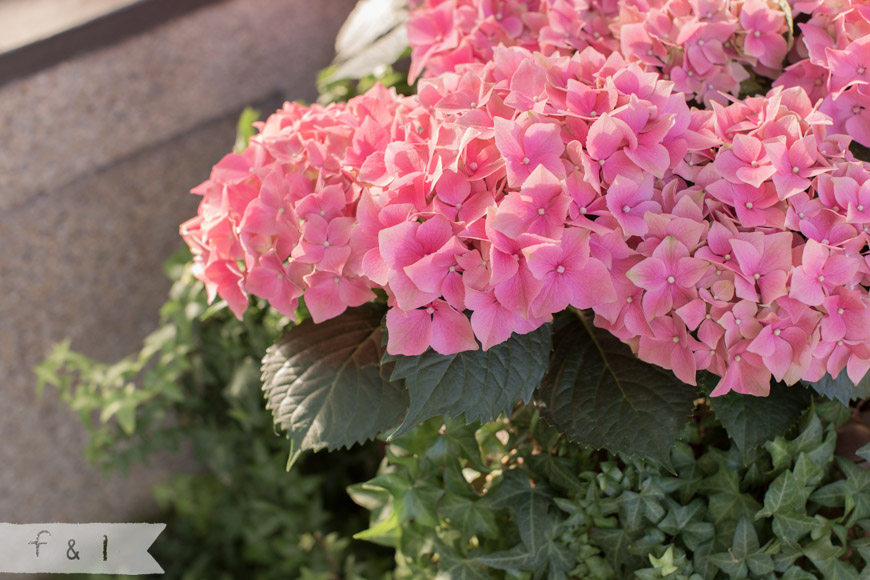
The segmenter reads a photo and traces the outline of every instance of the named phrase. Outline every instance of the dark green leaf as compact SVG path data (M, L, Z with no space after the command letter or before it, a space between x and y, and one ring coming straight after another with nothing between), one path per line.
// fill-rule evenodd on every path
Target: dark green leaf
M852 141L849 148L852 153L856 158L861 160L870 162L870 148L864 146L860 144L856 141Z
M546 370L552 343L552 325L546 324L533 332L523 335L514 334L508 340L485 351L467 351L452 355L442 355L430 350L418 356L385 355L383 361L396 363L390 380L397 381L403 380L410 396L410 408L402 424L390 437L396 437L429 418L441 415L449 417L465 416L466 422L491 420L501 413L509 414L519 400L528 402Z
M722 396L711 398L711 406L715 414L740 450L745 453L784 432L795 423L812 401L810 390L798 384L790 387L777 383L771 386L770 396L766 397L758 397L732 392Z
M574 440L586 445L653 459L670 468L669 450L692 412L696 390L678 380L668 371L643 362L634 355L629 348L608 332L593 326L584 313L561 322L554 338L555 348L550 369L536 397L536 402L542 410L543 417Z
M535 578L548 570L551 577L566 573L575 565L576 560L566 546L557 540L564 528L561 514L551 512L550 507L554 505L549 495L545 494L539 486L532 488L526 475L516 468L505 472L502 484L487 498L492 500L492 507L507 507L513 512L521 538L522 543L507 551L497 552L477 558L481 563L499 569L536 570Z
M335 449L372 439L379 433L398 423L407 407L407 395L401 387L381 375L380 363L384 330L380 323L382 313L376 308L359 308L317 325L308 319L287 333L273 346L268 349L263 361L263 389L275 421L286 429L292 442L290 464L305 450Z
M759 543L757 534L749 518L744 517L739 520L734 535L732 545L732 552L735 558L743 560L759 550Z
M646 563L643 559L629 554L629 548L636 536L627 533L624 529L593 529L590 534L590 540L601 547L609 563L620 578L627 578L635 570L642 568Z
M458 529L466 539L476 535L487 537L497 536L500 532L496 522L496 512L485 502L481 500L475 500L455 494L444 494L438 505L438 512L447 522L449 526Z
M475 559L471 559L463 558L450 547L442 545L438 547L439 565L439 571L433 580L491 580L491 577L482 564Z
M830 374L826 374L823 378L815 382L806 382L809 386L821 395L833 400L836 400L847 406L853 400L870 397L870 376L866 376L856 385L852 382L845 369L835 378L832 378Z
M773 481L764 497L764 508L758 512L757 517L770 517L776 514L783 514L789 512L793 512L798 505L803 508L802 496L802 491L793 473L789 472L784 472Z

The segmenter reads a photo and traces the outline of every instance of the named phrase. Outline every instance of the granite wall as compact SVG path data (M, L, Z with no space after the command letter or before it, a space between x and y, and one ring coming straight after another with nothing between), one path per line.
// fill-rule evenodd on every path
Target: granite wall
M315 73L331 61L335 36L355 0L228 0L198 10L124 41L80 56L0 87L0 359L0 522L120 521L149 507L151 483L184 465L185 459L136 469L127 477L105 477L82 459L85 434L77 419L49 390L41 402L36 400L33 368L56 342L70 336L73 348L108 363L138 349L144 336L157 325L157 309L164 300L169 286L160 265L181 243L177 225L195 213L197 198L186 192L207 177L210 166L233 147L237 115L246 104L257 103L268 112L287 98L313 100Z

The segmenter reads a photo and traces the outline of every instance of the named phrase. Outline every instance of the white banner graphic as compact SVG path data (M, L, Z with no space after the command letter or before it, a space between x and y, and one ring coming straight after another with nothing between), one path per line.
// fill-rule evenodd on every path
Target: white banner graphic
M136 575L149 574L163 574L163 570L147 550L165 528L166 524L136 523L98 523L76 524L49 523L41 524L20 524L0 523L0 572L13 573L86 573Z

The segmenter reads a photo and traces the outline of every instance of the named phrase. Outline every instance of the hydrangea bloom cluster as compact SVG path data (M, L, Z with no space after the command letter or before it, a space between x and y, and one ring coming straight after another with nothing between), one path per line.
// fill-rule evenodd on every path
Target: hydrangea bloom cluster
M291 318L302 295L315 323L373 299L378 288L388 296L388 352L415 356L430 348L445 354L490 347L535 329L569 306L595 311L595 323L623 340L644 360L672 370L682 381L694 385L697 370L708 370L722 377L713 394L735 391L765 396L772 377L789 383L847 372L856 383L870 367L870 266L864 256L870 220L870 167L848 154L849 137L832 131L830 118L818 109L802 87L777 88L765 96L692 110L676 82L613 49L605 53L590 44L570 54L525 49L522 42L489 46L485 63L475 56L420 81L417 96L403 98L379 86L345 104L306 107L290 103L263 122L244 153L225 157L195 192L203 196L199 215L181 226L211 296L219 293L240 317L250 295L260 296ZM502 23L513 13L523 24L511 38L530 35L534 2L511 12L497 12L509 4L480 2L468 5ZM455 16L457 1L433 7ZM606 14L621 14L629 8L616 2ZM429 51L429 64L441 53Z
M700 102L726 102L723 93L738 96L741 81L750 77L749 69L769 78L778 77L789 48L786 40L787 18L780 5L762 0L656 0L625 2L609 0L493 0L482 2L475 0L426 0L413 12L408 27L414 60L410 76L415 79L420 73L436 76L469 62L487 62L498 45L519 46L548 55L555 53L569 55L590 46L605 54L618 50L627 61L640 63L646 70L657 72L674 81L675 89Z
M809 21L798 24L801 31L800 42L795 43L794 61L775 82L774 86L801 86L814 102L823 98L821 110L833 118L833 131L849 135L865 147L870 147L870 3L866 0L840 0L832 2L815 0L811 2L795 2L794 9L796 14L802 12L810 15Z

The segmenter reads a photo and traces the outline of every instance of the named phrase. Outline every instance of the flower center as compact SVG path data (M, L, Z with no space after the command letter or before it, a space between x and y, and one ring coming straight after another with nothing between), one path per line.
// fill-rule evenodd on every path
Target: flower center
M795 174L799 173L800 169L799 167L795 166L792 168L792 172Z
M856 114L860 114L861 110L861 107L857 105L854 105L852 109L853 114L858 115Z
M679 343L679 338L676 336L675 335L672 339L673 343Z
M522 160L522 164L527 165L530 163L530 159L528 157L524 157Z
M340 282L340 278L337 276L333 278L334 285L335 284L339 284Z
M758 162L755 160L754 159L751 163L751 166L754 167L758 167Z
M761 277L760 273L755 273L753 276L755 280L761 279L759 278Z
M474 162L469 163L469 167L472 171L476 171L477 170L479 166L478 163Z
M564 266L560 265L556 268L556 272L560 274L564 273L565 271L565 270Z
M753 36L756 38L759 38L761 34L760 31L756 30L753 32Z
M819 282L823 282L825 279L823 275L819 275L817 279Z
M675 279L674 276L668 276L667 278L667 282L671 284L675 283Z
M863 75L866 71L866 67L862 66L859 66L856 71L858 75Z
M626 298L626 303L630 303L629 304L633 302L633 298L630 296Z
M746 202L745 207L748 209L752 209L753 207L753 203L751 202Z
M844 309L842 308L838 308L837 311L838 314L842 315L844 313Z
M537 213L540 215L544 215L546 214L546 210L543 208L539 208Z
M433 307L431 306L430 306L426 308L426 312L431 315L434 314L435 311Z
M701 39L697 41L698 46L702 46L704 45L704 41L705 40Z
M775 329L773 332L773 333L775 336L779 336L781 333L781 329Z
M624 213L626 213L630 212L631 208L629 205L626 205L622 208Z
M734 356L734 361L736 362L740 362L742 360L740 355L739 354Z

